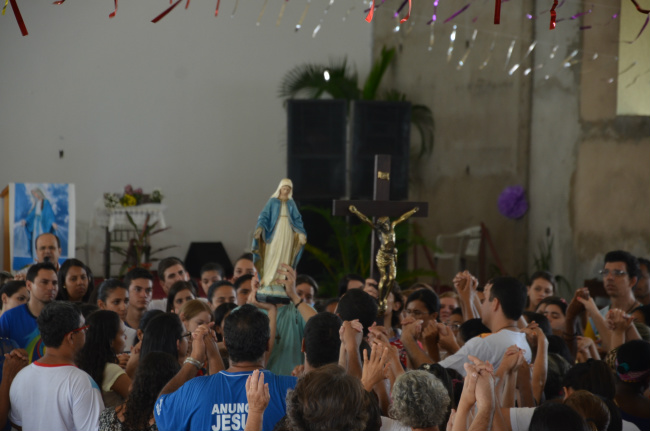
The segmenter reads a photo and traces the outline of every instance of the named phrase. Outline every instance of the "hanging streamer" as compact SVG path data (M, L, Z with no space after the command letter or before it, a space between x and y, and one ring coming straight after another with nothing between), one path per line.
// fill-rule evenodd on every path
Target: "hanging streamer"
M257 20L256 25L257 26L259 26L261 24L261 20L265 12L266 7L268 2L268 0L264 0L263 6Z
M282 5L278 18L276 22L276 26L279 26L281 22L287 4L289 0L285 0Z
M430 25L436 22L437 18L437 9L439 2L439 0L435 0L433 3L433 12L432 17L427 23L427 25Z
M434 42L435 42L434 27L435 22L431 24L429 42L428 51L432 51L433 50Z
M215 10L215 15L213 16L217 17L219 13L220 3L221 0L217 0L217 2Z
M530 44L528 49L526 53L522 59L520 63L515 64L508 72L508 74L512 76L516 70L518 70L520 66L521 62L523 62L531 53L534 49L537 43L537 41L535 41ZM528 73L524 72L525 76L529 73L531 68L528 68L529 72Z
M548 12L551 12L548 10L543 10L539 15L535 16L530 14L526 14L526 17L529 19L536 19L540 16ZM565 4L566 0L562 0L556 8L555 8L556 10L560 8Z
M635 6L638 12L645 14L650 14L650 10L644 9L641 8L636 0L631 0Z
M556 8L558 4L558 0L554 0L553 5L550 11L551 18L550 19L550 28L548 29L552 30L556 28L556 16L557 16L556 12Z
M171 0L170 1L171 6L164 11L159 15L152 20L153 23L157 23L159 21L175 8L183 1L181 0L177 0L175 3L171 4ZM188 9L191 0L187 0L186 2L185 9Z
M25 24L17 4L16 0L9 0L17 22L23 36L27 36L28 32Z
M400 20L400 23L403 23L409 20L411 14L412 6L412 0L408 0L408 11L406 16ZM399 8L401 9L403 6Z
M451 59L453 52L454 48L454 44L456 36L457 26L458 25L454 24L453 27L452 31L450 35L450 42L449 47L447 53L447 61L448 63Z
M642 27L634 40L630 41L625 41L624 43L632 44L633 43L637 41L648 25L648 24L650 20L650 15L648 15Z
M501 4L501 0L495 0L495 6L494 23L495 25L500 24L500 18Z
M577 49L573 51L572 52L568 57L564 59L562 63L564 68L567 68L579 62L579 60L572 61L573 58L577 55L579 51Z
M114 11L109 14L109 18L113 18L117 15L116 14L118 7L118 0L114 0Z
M311 0L307 0L307 3L305 8L300 18L298 23L297 23L295 28L295 32L297 32L301 29L302 25L310 6Z
M312 33L312 38L315 38L317 34L321 28L324 21L324 17L322 17L319 22L317 26L315 28ZM327 15L328 12L330 8L333 4L335 0L330 0L323 13L323 15Z
M375 0L372 0L371 6L369 11L365 19L369 24L372 20L374 15L375 4Z
M495 34L489 50L488 55L484 61L479 67L479 70L483 70L488 64L490 60L494 50L496 42L496 34Z
M177 1L159 15L154 18L151 22L153 23L157 23L158 22L163 18L177 6L183 1L181 0L177 0Z
M236 0L235 3L233 10L231 14L231 18L233 18L237 10L239 2L239 0Z
M506 61L504 66L504 70L506 70L512 56L513 51L515 44L515 40L513 40L510 45L507 52Z
M4 16L6 11L7 5L8 7L9 0L5 0L5 3L1 13L2 16Z
M468 46L463 56L459 61L457 66L457 70L460 70L464 65L469 55L469 54L473 47L478 33L478 29L474 29L473 33Z
M459 10L454 13L448 18L442 23L446 23L452 20L465 11L470 7L471 3L469 3L467 4Z

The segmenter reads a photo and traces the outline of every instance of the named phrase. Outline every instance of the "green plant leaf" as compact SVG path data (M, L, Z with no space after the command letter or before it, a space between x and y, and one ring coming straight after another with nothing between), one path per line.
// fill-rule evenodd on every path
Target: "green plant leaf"
M336 61L331 61L329 65L311 64L298 65L285 74L279 88L279 96L284 99L293 98L297 98L302 95L315 99L319 98L324 94L329 94L333 99L355 100L359 98L358 79L356 72L351 71L347 65L347 59ZM325 80L325 71L329 76L329 80Z
M136 232L139 231L139 230L131 215L127 212L125 212L128 221L131 225L136 231Z
M362 93L362 99L367 100L377 100L377 92L383 78L384 74L394 57L396 52L395 48L388 49L384 46L381 51L380 56L374 63L365 81Z

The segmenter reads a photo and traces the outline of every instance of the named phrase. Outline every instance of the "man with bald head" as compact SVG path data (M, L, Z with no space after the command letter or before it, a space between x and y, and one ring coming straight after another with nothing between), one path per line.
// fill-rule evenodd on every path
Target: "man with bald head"
M58 270L59 266L58 260L61 254L60 240L57 236L51 233L45 233L38 236L35 242L36 247L37 263L51 262Z
M51 263L55 268L58 273L59 268L59 259L61 255L61 249L59 237L51 233L43 233L37 237L35 242L36 252L36 263ZM20 280L25 280L30 264L16 273L15 279Z

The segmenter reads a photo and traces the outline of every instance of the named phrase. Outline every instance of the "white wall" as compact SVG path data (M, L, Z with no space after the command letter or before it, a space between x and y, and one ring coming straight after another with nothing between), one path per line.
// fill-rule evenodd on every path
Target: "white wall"
M260 210L286 172L286 115L276 91L283 74L299 62L323 62L346 55L364 78L370 66L371 28L363 19L362 2L354 0L356 7L344 22L342 18L353 3L337 1L325 16L326 0L313 1L299 33L293 31L307 3L297 0L289 1L280 27L275 27L282 0L269 0L260 27L255 25L264 2L240 0L235 17L230 17L235 0L222 0L220 17L214 18L215 1L193 1L187 11L180 6L155 25L149 21L169 5L163 0L121 1L116 18L108 20L113 1L85 2L69 0L62 5L18 0L30 35L22 38L10 8L0 21L0 185L10 182L68 182L77 184L77 222L82 225L90 223L95 202L105 192L121 192L126 183L149 191L156 186L162 188L168 208L165 219L174 228L154 241L154 245L179 244L167 253L183 257L190 241L222 241L232 259L245 249ZM91 233L91 266L99 273L103 240L100 230ZM323 17L323 27L314 39L312 31Z

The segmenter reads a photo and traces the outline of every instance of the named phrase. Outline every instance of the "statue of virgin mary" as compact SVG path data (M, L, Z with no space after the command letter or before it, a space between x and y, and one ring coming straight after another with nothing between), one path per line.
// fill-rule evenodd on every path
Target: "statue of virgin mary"
M306 240L306 234L303 224L301 215L292 197L293 185L290 179L283 179L259 215L254 235L252 247L254 262L261 279L259 294L267 296L259 298L268 302L290 302L283 286L275 281L278 277L278 269L283 263L291 266L295 269L302 254Z

